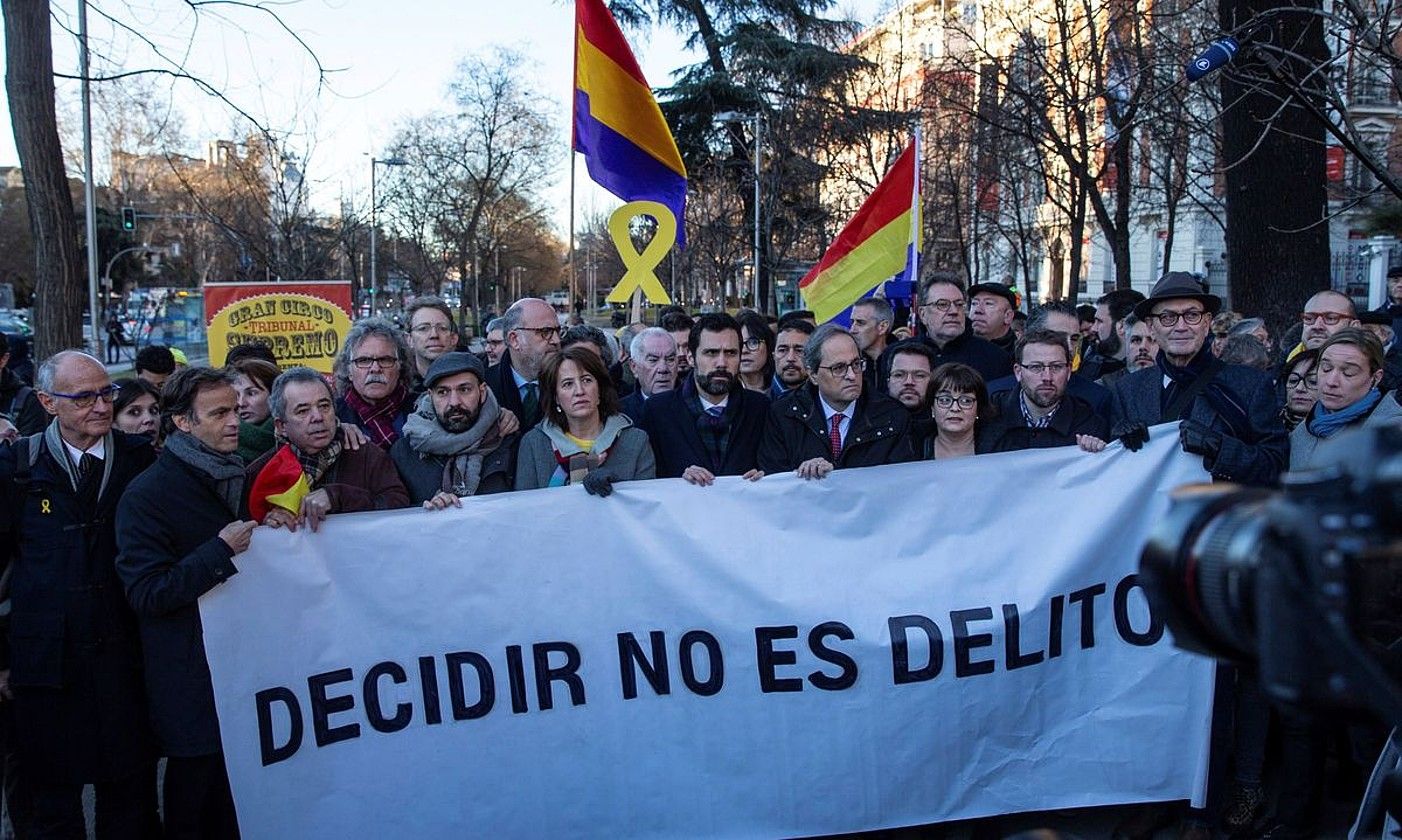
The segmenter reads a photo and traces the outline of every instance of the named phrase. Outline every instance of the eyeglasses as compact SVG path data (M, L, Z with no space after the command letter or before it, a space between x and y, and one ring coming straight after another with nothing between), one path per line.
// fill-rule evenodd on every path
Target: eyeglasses
M485 344L489 347L493 347L502 345L505 343L503 339L486 339Z
M370 357L355 357L350 361L357 369L364 370L368 370L376 366L385 369L393 368L398 366L399 360L397 356L382 356Z
M977 401L975 396L967 394L956 396L948 394L940 394L935 397L934 403L942 408L949 408L956 405L960 408L966 410L972 408L976 405Z
M562 332L559 326L551 327L539 327L535 328L523 327L518 327L516 331L527 332L533 333L542 340L547 341L551 340L552 338L557 339L561 336Z
M743 345L744 349L751 351L757 350L763 342L760 338L752 337L744 340Z
M1184 312L1168 311L1150 314L1148 318L1157 320L1163 327L1168 328L1175 326L1181 318L1187 325L1192 326L1198 325L1208 314L1203 310L1189 310Z
M78 408L90 408L99 398L105 403L112 403L119 390L116 385L109 385L95 391L87 391L74 394L67 394L55 392L47 392L52 397L57 397L69 400Z
M867 368L867 360L864 358L859 358L851 362L842 362L827 366L817 366L818 370L828 370L834 378L846 378L849 373L854 372L860 375Z
M1287 377L1286 384L1288 390L1298 390L1303 388L1312 389L1317 386L1317 378L1313 375L1307 375L1291 374Z
M1070 366L1068 363L1063 362L1059 363L1037 363L1019 364L1019 367L1031 373L1035 376L1040 376L1047 372L1058 375L1066 371Z
M921 309L928 309L932 308L940 312L946 312L952 309L957 310L963 310L968 304L962 299L946 300L948 299L939 299L921 304Z
M907 380L918 382L931 379L932 374L928 371L916 370L907 370L897 369L890 372L889 380L895 382L903 382Z
M1310 312L1306 311L1301 313L1301 320L1304 325L1312 325L1321 319L1327 326L1335 326L1346 320L1352 320L1351 316L1345 314L1329 312L1328 313L1318 312Z
M449 334L453 332L453 328L450 325L425 323L416 326L411 329L412 333L420 335L439 334Z

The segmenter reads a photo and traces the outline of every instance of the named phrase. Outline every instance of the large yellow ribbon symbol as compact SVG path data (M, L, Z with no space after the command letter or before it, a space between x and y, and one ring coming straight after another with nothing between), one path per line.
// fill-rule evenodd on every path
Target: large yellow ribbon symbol
M671 303L669 295L654 272L669 252L676 240L677 220L669 208L659 202L649 201L635 201L623 205L610 216L608 227L615 246L627 269L624 275L605 300L611 303L625 303L636 289L640 289L649 302L663 305ZM657 221L657 229L652 239L640 253L634 247L629 230L629 221L638 216L649 216Z

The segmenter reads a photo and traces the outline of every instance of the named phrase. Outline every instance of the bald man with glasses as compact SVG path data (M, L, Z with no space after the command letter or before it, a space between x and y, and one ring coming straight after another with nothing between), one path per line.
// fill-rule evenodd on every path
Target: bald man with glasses
M1180 442L1185 451L1199 456L1214 479L1259 486L1274 486L1287 461L1288 442L1274 388L1265 373L1242 365L1224 364L1205 347L1213 316L1220 310L1220 298L1205 292L1194 276L1183 272L1170 272L1157 282L1150 297L1136 306L1134 314L1147 323L1160 348L1155 365L1131 372L1115 383L1112 395L1112 433L1134 450L1147 438L1147 427L1164 422L1178 422Z
M83 787L95 784L97 837L147 837L159 835L156 805L156 751L140 664L142 655L137 620L117 575L116 506L130 483L150 466L156 455L148 439L113 429L115 388L101 362L80 351L64 351L45 361L38 370L35 393L52 421L43 431L0 448L0 558L8 562L10 622L7 657L0 667L0 693L13 715L19 773L18 788L10 798L13 821L22 836L84 836Z

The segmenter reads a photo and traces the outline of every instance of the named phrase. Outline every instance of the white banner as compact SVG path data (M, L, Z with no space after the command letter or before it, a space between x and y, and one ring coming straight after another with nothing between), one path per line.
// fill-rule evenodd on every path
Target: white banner
M259 530L235 577L203 598L201 608L226 757L243 833L248 837L792 836L854 831L1031 810L1201 797L1205 783L1213 664L1173 649L1134 578L1139 548L1175 485L1206 479L1198 458L1180 454L1174 430L1165 427L1139 452L1056 449L836 472L821 482L770 475L754 485L730 478L704 489L675 480L624 483L606 500L569 487L465 500L463 510L334 516L319 534Z

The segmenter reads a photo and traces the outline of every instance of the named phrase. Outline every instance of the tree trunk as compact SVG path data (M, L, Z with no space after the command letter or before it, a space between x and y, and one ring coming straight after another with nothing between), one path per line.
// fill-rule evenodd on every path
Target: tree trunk
M1328 287L1330 274L1325 165L1325 128L1295 101L1276 114L1280 100L1293 92L1275 82L1260 82L1248 88L1230 74L1221 75L1223 102L1237 102L1221 115L1226 189L1226 244L1232 308L1249 315L1263 317L1277 334L1291 322L1312 292ZM1279 14L1273 42L1292 45L1294 51L1320 64L1328 58L1319 16L1307 10L1320 8L1317 0L1304 4L1300 14ZM1219 17L1224 30L1232 28L1273 5L1267 0L1219 0ZM1299 79L1302 69L1285 66L1285 72ZM1264 129L1267 133L1252 152Z
M41 360L60 350L83 346L82 315L85 297L84 277L80 274L77 227L56 122L49 2L42 0L6 0L0 7L3 12L7 55L6 84L15 139L23 176L35 257L35 359Z
M1111 241L1115 273L1115 288L1121 290L1132 288L1131 265L1130 220L1132 196L1131 183L1131 162L1132 136L1128 127L1120 129L1114 149L1116 163L1115 198L1115 216L1114 235Z

